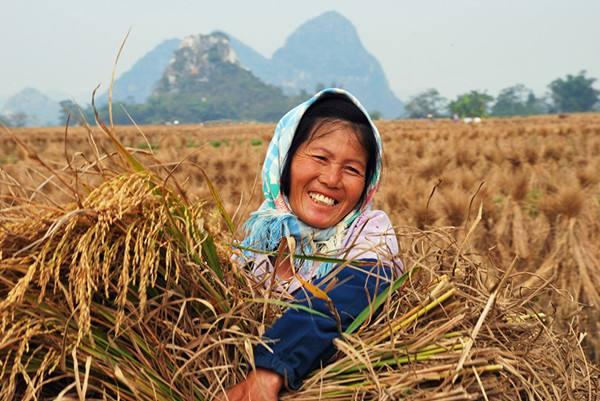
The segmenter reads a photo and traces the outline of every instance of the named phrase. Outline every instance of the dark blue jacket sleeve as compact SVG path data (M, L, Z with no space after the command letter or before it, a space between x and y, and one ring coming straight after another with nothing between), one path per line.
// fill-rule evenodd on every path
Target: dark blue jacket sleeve
M290 308L266 331L264 338L273 352L261 345L254 347L255 366L271 370L281 374L290 389L298 389L306 375L332 357L336 350L333 341L339 334L337 322L326 302L312 297L303 290L298 290L295 302L309 307L328 316L324 317L304 311ZM375 267L347 267L337 274L339 284L327 293L334 305L340 318L342 331L348 327L359 313L363 311L379 292L385 289L388 284L386 280L379 279L368 272L377 270L382 277L381 271L388 268ZM323 288L319 280L316 285Z

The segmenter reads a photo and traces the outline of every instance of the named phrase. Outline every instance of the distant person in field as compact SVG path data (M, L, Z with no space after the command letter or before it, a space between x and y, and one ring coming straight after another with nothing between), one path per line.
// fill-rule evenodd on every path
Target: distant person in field
M382 166L382 143L377 129L360 103L348 92L338 89L325 89L289 112L278 123L267 152L262 171L262 184L265 200L259 209L252 213L245 225L247 235L242 244L246 249L236 262L250 269L257 278L278 291L291 294L297 302L324 314L327 318L298 309L289 309L265 332L264 339L270 349L261 345L254 347L254 363L257 369L249 372L245 380L226 391L227 399L248 401L277 400L281 389L299 389L305 377L313 370L327 363L336 351L333 341L401 271L403 264L397 259L398 245L393 228L387 215L382 211L372 209L371 204L379 182ZM307 282L326 291L334 307L313 295ZM344 263L303 259L301 255L317 255L349 261ZM273 256L247 250L279 251ZM331 285L332 274L337 284ZM290 261L289 253L297 255Z

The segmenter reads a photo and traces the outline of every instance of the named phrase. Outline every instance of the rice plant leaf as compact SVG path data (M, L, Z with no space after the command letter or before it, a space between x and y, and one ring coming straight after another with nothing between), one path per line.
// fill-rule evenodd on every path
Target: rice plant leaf
M202 259L189 247L184 234L179 228L176 222L176 217L184 219L186 227L194 227L194 222L191 222L190 213L186 213L188 209L183 204L180 209L167 207L166 212L169 223L167 229L180 249L187 254L194 263L201 264L203 259L212 270L216 273L220 280L224 279L223 271L220 266L219 260L213 238L209 233L204 232L201 245ZM216 303L225 310L229 310L229 307L224 298L207 280L198 275L198 281L210 294L214 298ZM163 201L166 205L167 200L163 196ZM178 212L176 210L184 210Z
M371 315L371 311L376 309L383 304L391 292L394 292L400 288L412 274L414 274L418 268L417 266L410 271L406 272L387 288L383 291L377 296L372 304L367 306L354 320L347 328L345 331L346 334L350 334L357 330L364 321Z
M129 163L130 167L136 172L148 172L144 165L139 161L129 152L112 131L112 129L106 126L100 118L99 114L95 106L95 93L98 88L96 88L92 97L92 106L95 116L97 122L100 127L104 133L108 136L115 147L117 151L125 161Z
M200 264L203 259L222 281L224 277L222 269L221 269L213 238L208 233L204 233L201 246L202 250L202 258L199 257L187 244L184 233L179 228L176 223L175 217L178 217L179 214L175 214L170 208L166 208L166 211L169 222L171 223L168 228L171 234L174 238L180 249L186 253L195 263ZM193 227L194 223L190 220L189 213L185 213L185 206L181 206L184 208L184 212L182 212L187 227Z
M360 266L365 264L369 265L370 263L366 263L360 260L349 260L324 256L318 255L312 255L294 254L293 258L303 260L316 261L324 263L343 264L351 264L356 266ZM237 248L241 250L249 251L255 253L264 254L273 256L277 255L277 251L271 251L245 246L237 243L235 244L230 244L230 246ZM287 256L284 252L282 256Z
M231 216L227 212L225 208L221 197L211 181L203 168L198 167L200 170L208 187L210 192L213 199L231 234L234 234L235 228Z
M311 294L317 298L327 302L331 302L331 300L325 291L324 291L318 287L311 283L303 279L300 275L296 275L295 278L301 283L304 288L308 290Z
M209 266L217 275L222 282L224 280L224 276L217 253L216 247L213 238L208 234L202 243L202 254L204 259Z
M202 249L202 256L204 260L208 265L217 275L222 282L224 279L224 275L220 263L213 237L207 232L203 230L201 231L202 239L201 247ZM196 227L195 223L192 219L192 215L184 204L177 210L182 210L181 214L182 214L185 221L185 226L192 230ZM175 225L174 229L179 233L186 252L196 263L199 263L198 256L189 248L187 240L186 242L183 234ZM198 237L198 235L192 235L193 238Z
M136 398L136 399L140 399L140 397L136 387L127 379L118 365L114 365L114 374L116 378L124 384L131 390L132 390Z
M120 46L115 59L113 66L110 85L109 87L108 100L109 121L111 130L114 129L113 120L112 106L113 94L113 89L116 76L116 67L129 35L131 31L131 28L129 28Z

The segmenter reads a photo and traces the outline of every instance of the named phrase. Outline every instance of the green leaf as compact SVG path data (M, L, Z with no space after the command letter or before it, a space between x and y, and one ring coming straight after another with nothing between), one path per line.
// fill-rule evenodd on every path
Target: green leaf
M235 228L232 220L230 216L225 209L224 204L218 192L209 178L204 169L198 167L200 170L208 187L210 192L213 199L231 234L235 234Z
M317 255L311 255L295 254L294 257L295 259L315 261L321 262L325 262L337 264L351 264L356 266L360 266L365 264L365 262L360 260L349 260L337 258L323 256ZM240 244L230 244L231 246L239 249L261 254L273 256L277 255L277 251L268 251L260 249L244 246ZM288 253L282 253L282 256L288 256ZM370 261L367 265L371 265Z
M410 271L406 272L387 288L378 295L375 299L373 303L365 308L355 319L347 328L345 331L346 334L350 334L357 330L360 325L370 316L372 310L376 310L380 306L381 306L391 292L394 292L399 289L414 272L416 272L417 268L414 268Z
M209 266L217 275L222 282L224 279L224 275L222 270L220 264L213 238L208 234L202 244L202 254L204 259Z

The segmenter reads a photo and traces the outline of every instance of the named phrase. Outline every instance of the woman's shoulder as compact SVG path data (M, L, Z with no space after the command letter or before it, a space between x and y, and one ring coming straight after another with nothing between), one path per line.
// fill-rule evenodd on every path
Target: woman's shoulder
M353 235L358 234L363 236L367 234L372 235L382 234L395 236L395 232L390 219L386 213L382 210L374 210L370 209L361 213L349 230L349 235Z
M347 234L345 242L345 250L349 259L373 259L382 261L387 264L391 263L395 265L402 265L397 259L399 248L394 228L388 215L383 210L367 210L361 214L353 224Z

